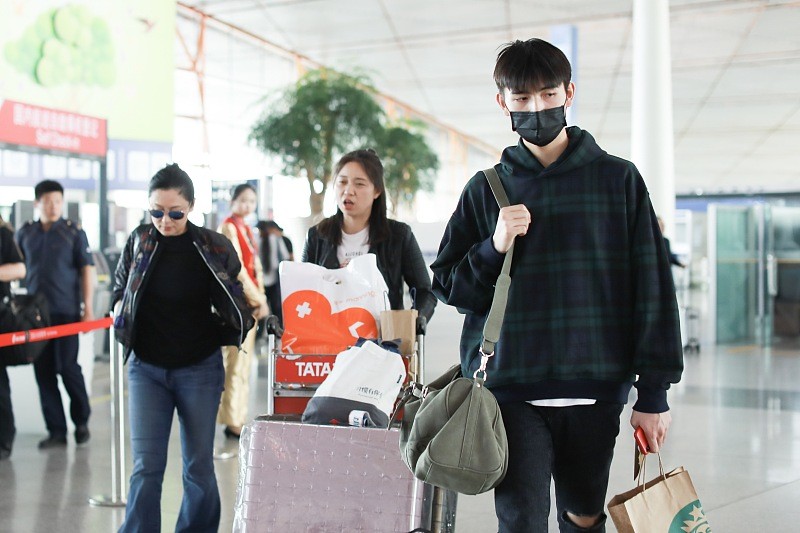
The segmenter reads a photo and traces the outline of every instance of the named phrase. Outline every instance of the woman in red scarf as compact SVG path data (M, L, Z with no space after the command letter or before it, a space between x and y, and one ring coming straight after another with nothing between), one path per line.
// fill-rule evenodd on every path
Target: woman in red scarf
M238 279L242 284L246 301L253 310L253 315L257 321L267 316L269 312L264 291L263 274L256 243L251 229L243 219L255 211L257 199L256 190L250 184L241 184L234 188L231 201L231 215L223 221L218 231L227 237L232 243L242 264ZM224 364L226 373L225 388L222 395L218 417L218 423L226 425L225 432L227 437L238 438L243 424L247 421L247 410L249 394L249 380L252 357L254 355L256 326L249 331L241 350L233 346L223 347Z

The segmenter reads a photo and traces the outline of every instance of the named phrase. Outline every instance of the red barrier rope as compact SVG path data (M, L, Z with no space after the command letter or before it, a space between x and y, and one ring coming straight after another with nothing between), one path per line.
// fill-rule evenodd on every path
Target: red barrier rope
M104 318L85 322L78 322L43 328L0 334L0 347L4 347L22 344L29 342L36 342L83 333L98 329L107 329L112 325L113 321L111 317Z

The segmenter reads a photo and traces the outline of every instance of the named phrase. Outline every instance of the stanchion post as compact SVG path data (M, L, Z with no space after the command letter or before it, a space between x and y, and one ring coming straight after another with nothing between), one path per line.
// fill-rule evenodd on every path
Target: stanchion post
M123 363L119 350L120 345L116 342L113 325L109 330L111 414L111 456L112 460L111 471L111 496L96 496L89 498L89 502L92 506L113 507L124 507L126 503L125 432Z
M417 379L418 383L423 384L426 382L425 373L425 345L424 347L425 338L424 334L418 334L417 337L417 368L415 369L417 373Z
M267 355L268 359L267 372L267 404L266 409L267 415L274 415L275 370L276 360L276 335L268 331L268 346Z

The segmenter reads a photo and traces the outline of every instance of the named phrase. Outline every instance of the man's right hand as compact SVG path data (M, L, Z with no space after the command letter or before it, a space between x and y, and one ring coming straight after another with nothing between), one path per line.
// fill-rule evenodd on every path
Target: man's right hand
M493 247L500 253L506 253L511 246L515 237L526 234L531 221L531 215L524 203L501 208L493 238Z
M669 428L671 424L671 415L669 411L661 413L644 413L636 411L632 411L630 423L634 429L641 427L645 434L651 452L658 452L663 445Z

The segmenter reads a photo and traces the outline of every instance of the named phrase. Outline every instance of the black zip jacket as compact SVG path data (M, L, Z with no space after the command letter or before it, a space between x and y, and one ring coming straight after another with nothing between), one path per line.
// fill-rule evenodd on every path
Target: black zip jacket
M237 278L242 265L230 241L221 234L188 222L188 231L196 248L218 283L211 292L211 306L217 322L217 332L220 346L227 345L241 346L245 335L256 323L245 301L242 287ZM124 346L124 362L128 359L133 346L136 332L136 317L141 295L148 280L147 272L158 260L159 253L156 227L151 224L138 226L130 235L116 269L111 308L121 299L122 303L121 312L114 318L114 326L117 338Z
M376 245L370 245L369 252L376 255L378 267L389 289L389 299L392 310L403 310L403 281L415 291L416 305L419 315L424 317L429 321L434 311L437 301L431 290L431 280L420 249L411 229L407 224L389 219L389 238ZM337 245L322 236L315 226L309 229L301 260L332 269L340 268L337 256Z

